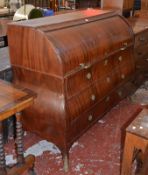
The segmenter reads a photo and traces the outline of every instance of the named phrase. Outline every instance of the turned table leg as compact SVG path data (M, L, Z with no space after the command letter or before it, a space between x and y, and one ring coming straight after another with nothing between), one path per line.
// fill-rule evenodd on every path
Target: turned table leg
M0 120L0 175L6 175L7 174L6 169L5 155L3 141L3 132L2 123Z
M17 157L17 161L18 165L22 166L22 171L24 166L25 168L25 166L28 167L28 174L31 175L35 175L36 173L34 171L34 163L35 159L33 155L29 155L25 160L24 155L23 140L23 130L21 120L21 116L22 116L21 112L17 112L19 113L16 113L16 145Z
M19 113L16 113L16 143L17 157L17 161L18 165L22 165L24 162L24 156L23 141L23 132L21 120L21 112L17 112Z

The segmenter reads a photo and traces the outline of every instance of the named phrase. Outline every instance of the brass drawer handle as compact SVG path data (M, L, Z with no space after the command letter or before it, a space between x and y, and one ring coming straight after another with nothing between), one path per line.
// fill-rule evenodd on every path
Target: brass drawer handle
M127 47L128 43L123 43L123 47L120 48L121 51L124 51Z
M125 79L125 75L123 73L121 76L122 79Z
M79 64L81 68L86 69L90 68L91 66L91 64L87 64L81 63Z
M92 76L90 72L86 74L86 78L89 80L90 80Z
M106 59L104 62L104 66L106 66L108 64L108 60Z
M94 101L95 101L96 97L93 93L91 96L91 100Z
M122 91L118 91L118 94L121 98L122 96Z
M123 47L121 47L120 50L122 51L126 50L127 47L125 46Z
M106 102L109 102L110 98L109 96L107 97L106 98Z
M109 77L106 78L107 83L110 83L111 82L111 78Z
M118 60L121 62L122 60L122 56L119 56Z
M88 117L88 121L92 121L93 117L94 116L90 115Z

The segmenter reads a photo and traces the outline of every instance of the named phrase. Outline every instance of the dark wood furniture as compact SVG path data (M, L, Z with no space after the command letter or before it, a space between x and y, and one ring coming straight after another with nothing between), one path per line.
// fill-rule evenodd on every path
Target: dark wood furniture
M130 19L129 20L129 21L133 28L133 30L135 34L135 46L134 53L135 57L136 65L137 70L141 73L147 74L148 72L148 48L147 50L148 46L148 22L147 18L132 18Z
M78 0L74 1L76 2L76 8L93 8L100 7L100 0Z
M134 0L100 0L103 2L101 3L103 8L111 8L109 9L115 8L120 9L123 14L128 12L132 12L133 10L134 4Z
M131 89L132 85L133 75L135 71L135 67L133 51L134 41L134 35L131 28L124 18L111 11L107 11L88 9L90 10L79 11L71 13L58 15L51 17L14 23L9 25L8 32L9 37L10 57L13 71L14 83L20 84L33 90L38 93L37 102L31 109L25 111L25 115L23 118L23 123L26 129L35 132L45 139L54 142L60 149L63 155L65 171L67 168L69 150L74 141L78 138L102 116L110 109L122 99L127 96Z
M29 169L30 173L33 172L33 168L35 159L34 156L30 155L25 158L24 159L23 150L23 133L21 121L22 114L21 111L29 107L33 104L35 96L33 93L27 90L23 89L19 89L10 84L9 84L2 80L0 80L0 174L3 175L12 175L21 174L27 169ZM13 168L7 169L6 167L4 150L3 141L3 132L2 121L9 118L11 116L15 114L16 116L16 144L17 164Z
M121 175L129 175L134 174L139 175L147 175L148 173L148 161L147 163L148 157L148 109L143 109L142 112L140 112L133 122L127 127L126 132L126 136L124 149L123 158ZM133 173L132 172L132 168L135 160L136 162L137 160L136 171Z
M35 6L36 7L50 8L54 10L55 11L57 11L58 7L58 0L24 0L24 4L31 4Z
M35 6L36 7L50 7L50 0L24 0L24 4L31 4Z

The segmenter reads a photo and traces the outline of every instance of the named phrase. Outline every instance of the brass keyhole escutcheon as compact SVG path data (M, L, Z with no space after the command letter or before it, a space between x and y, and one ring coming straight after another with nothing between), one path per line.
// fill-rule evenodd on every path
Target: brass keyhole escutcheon
M106 102L109 102L110 98L109 95L106 99Z
M87 73L86 77L89 81L90 80L92 76L90 72L88 73Z
M96 97L93 93L91 96L92 101L95 101Z
M111 82L111 78L109 77L106 78L107 83L110 83Z
M107 66L108 65L108 61L107 58L104 62L104 66Z
M120 57L118 58L121 63L122 60L122 56L118 56Z
M121 76L122 79L125 79L125 75L123 73Z
M92 121L93 117L94 116L90 115L89 114L88 121Z
M118 94L121 98L122 96L122 91L118 91Z

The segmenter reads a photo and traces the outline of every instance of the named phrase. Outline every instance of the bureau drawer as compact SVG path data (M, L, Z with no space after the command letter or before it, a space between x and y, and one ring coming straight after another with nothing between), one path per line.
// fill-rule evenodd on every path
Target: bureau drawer
M125 50L118 52L115 56L115 63L113 64L117 67L118 65L120 69L120 65L121 66L124 64L129 64L131 62L133 65L132 61L134 60L133 54L134 52L134 48L132 47L130 47Z
M136 35L135 38L135 47L139 47L137 46L148 44L148 31L147 30L143 32Z
M94 81L97 81L98 79L102 79L102 77L104 77L110 72L114 69L115 63L114 65L115 60L114 56L115 55L111 56L99 62L94 65L93 64L91 71L92 69L92 77Z
M75 120L71 121L70 124L70 128L68 134L68 138L70 138L74 140L75 140L77 136L78 137L84 132L91 126L92 126L92 124L102 116L103 116L106 111L107 111L110 101L108 100L110 100L107 96L107 98L98 103L89 110L86 110L88 111L82 113L77 117L75 117Z
M68 138L72 139L73 141L78 137L90 127L100 118L109 110L114 106L121 100L123 99L128 95L132 93L134 89L131 82L127 82L113 91L101 101L96 104L91 108L77 117L75 117L75 120L71 121L69 127ZM79 136L78 134L79 132Z
M110 95L106 97L101 101L94 106L89 110L88 110L80 115L80 116L75 118L75 120L71 121L70 126L69 132L68 133L68 137L74 140L78 137L90 127L100 118L109 110L115 105L122 99L118 93L118 91L113 91ZM78 134L79 132L79 136Z
M126 64L121 65L119 71L120 72L119 75L120 75L119 80L121 81L132 75L135 71L135 61L133 60L128 60L126 63Z
M113 70L114 66L114 57L112 56L113 57L109 57L101 61L100 61L93 65L83 65L83 69L82 69L71 75L66 78L66 86L67 98L71 98L70 97L75 95L81 91L82 91L87 87L91 85L96 80L100 79Z
M74 120L76 116L78 116L86 110L92 106L97 102L98 98L96 91L94 87L95 86L90 86L90 87L81 92L75 96L74 96L68 100L67 101L67 107L68 113L70 120Z
M118 78L119 80L118 76L119 72L118 73L115 69L113 72L109 72L106 76L101 78L100 80L95 83L96 90L99 97L102 98L108 94L118 85L119 81Z
M66 91L67 97L68 99L72 97L73 96L78 95L76 94L88 87L92 84L101 79L103 80L101 81L106 81L105 79L109 80L108 75L108 74L112 74L115 70L120 70L120 66L121 67L126 64L128 67L133 66L129 64L133 64L133 47L129 47L124 50L122 50L113 55L110 56L101 61L94 63L93 65L89 64L82 64L80 70L66 77ZM110 78L110 75L109 76Z
M66 78L66 90L67 96L69 99L72 95L73 96L87 87L90 86L92 80L92 76L91 69L89 68L87 69L83 69L74 74L71 75Z

